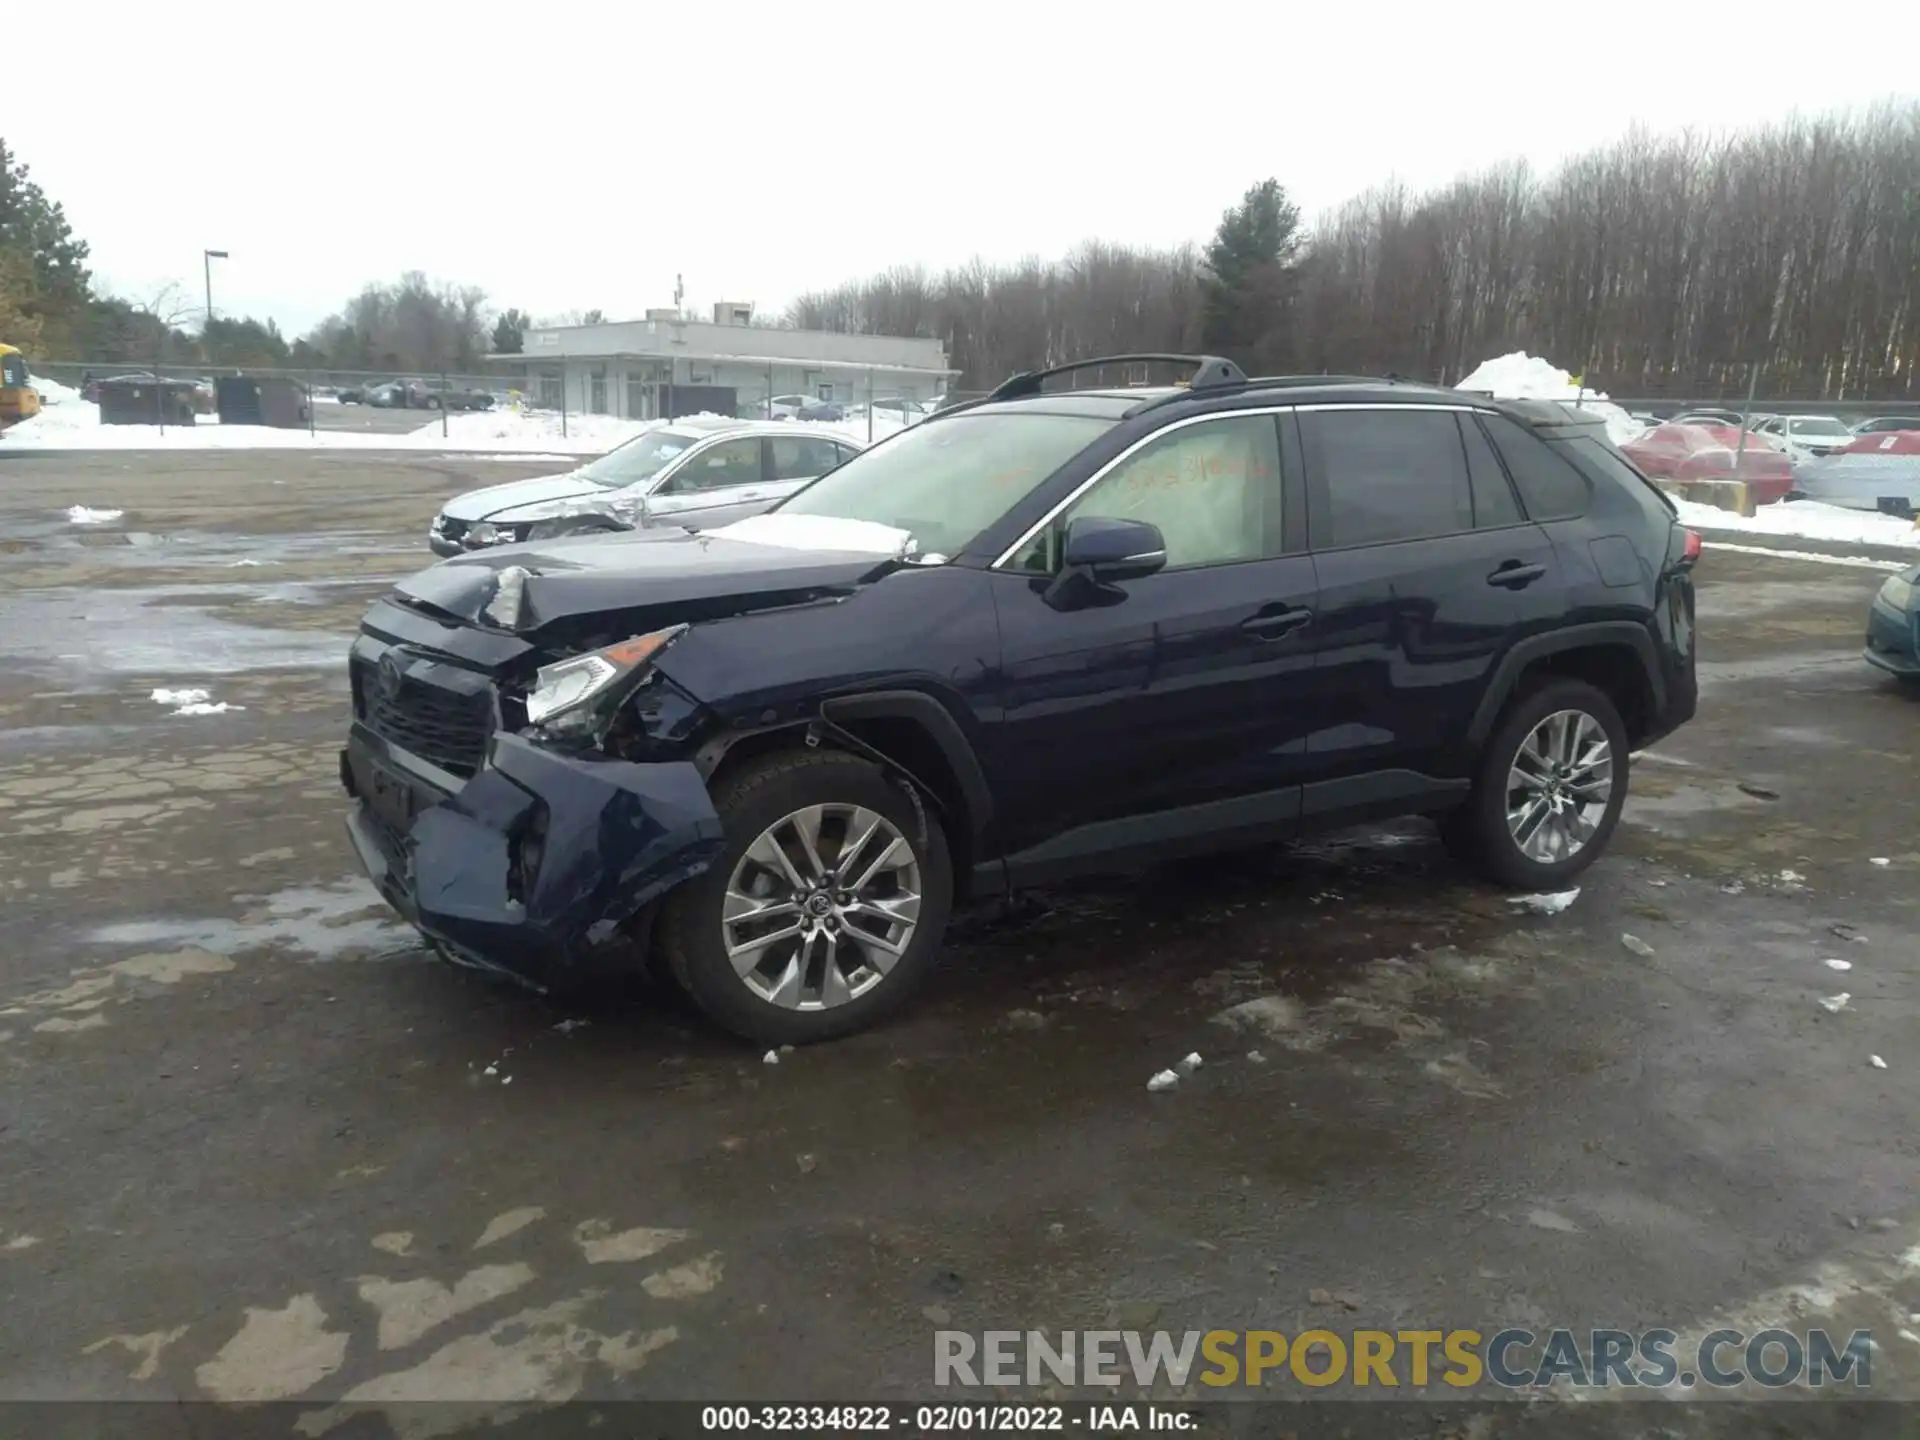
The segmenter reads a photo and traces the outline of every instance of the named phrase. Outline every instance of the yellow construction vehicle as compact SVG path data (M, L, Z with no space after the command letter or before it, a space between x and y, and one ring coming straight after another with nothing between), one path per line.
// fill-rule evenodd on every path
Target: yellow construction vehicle
M39 393L31 385L24 355L15 347L0 343L0 430L39 413L41 406Z

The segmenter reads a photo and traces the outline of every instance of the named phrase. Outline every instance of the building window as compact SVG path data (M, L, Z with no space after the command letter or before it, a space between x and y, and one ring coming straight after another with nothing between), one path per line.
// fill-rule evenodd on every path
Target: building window
M589 393L587 403L588 412L594 414L607 414L607 388L605 367L594 367L589 373Z
M557 374L542 372L537 377L537 403L541 408L557 410L563 408L564 396L564 384L563 377Z
M627 417L631 419L652 419L649 409L651 385L641 372L630 371L626 380Z

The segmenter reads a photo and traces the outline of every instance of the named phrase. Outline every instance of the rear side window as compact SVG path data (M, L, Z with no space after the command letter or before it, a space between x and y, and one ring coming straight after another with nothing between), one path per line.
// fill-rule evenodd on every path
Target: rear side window
M1484 434L1471 416L1458 416L1466 451L1475 525L1479 529L1497 528L1521 523L1523 518L1508 479Z
M1502 415L1484 415L1480 418L1516 487L1531 520L1544 521L1572 518L1585 514L1591 499L1587 481L1569 462L1553 452L1546 443Z
M1451 535L1474 528L1474 516L1465 455L1455 414L1443 411L1345 409L1304 413L1299 417L1305 460L1314 491L1309 516L1310 546L1321 550Z

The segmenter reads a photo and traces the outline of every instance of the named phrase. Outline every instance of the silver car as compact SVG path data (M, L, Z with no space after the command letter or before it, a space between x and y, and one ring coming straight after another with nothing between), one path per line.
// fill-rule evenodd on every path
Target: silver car
M762 512L866 447L854 435L808 424L696 417L647 430L633 440L570 472L482 488L454 497L434 519L428 540L435 555L444 556L558 533L671 526L706 530Z

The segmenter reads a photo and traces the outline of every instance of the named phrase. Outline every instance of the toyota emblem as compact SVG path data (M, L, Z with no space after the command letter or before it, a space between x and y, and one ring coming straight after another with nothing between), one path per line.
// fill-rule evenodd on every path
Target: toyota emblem
M394 653L390 651L382 656L378 666L379 684L381 693L384 698L391 700L397 697L404 681L404 672Z

